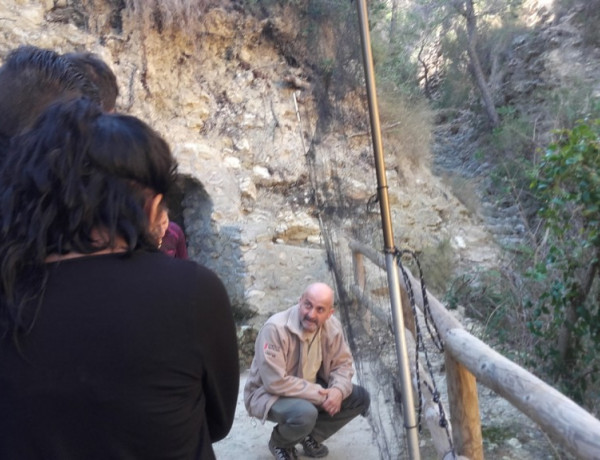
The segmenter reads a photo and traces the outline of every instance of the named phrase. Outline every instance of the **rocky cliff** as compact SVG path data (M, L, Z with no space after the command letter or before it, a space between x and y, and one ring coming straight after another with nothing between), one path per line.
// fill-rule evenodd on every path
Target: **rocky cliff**
M296 53L300 27L284 8L279 16L261 20L235 7L234 3L222 2L222 6L201 11L200 19L176 26L161 25L140 7L136 10L119 2L83 2L6 0L0 6L0 57L19 44L31 44L64 52L83 49L99 54L116 73L120 88L117 110L134 114L148 122L167 138L180 164L181 192L171 204L175 217L185 228L191 257L213 268L224 280L240 316L240 324L261 322L265 315L294 303L307 283L318 279L333 283L329 270L311 175L316 175L340 196L360 207L366 207L370 197L376 194L376 180L367 130L368 112L362 93L345 95L345 111L359 121L354 124L339 123L323 134L319 127L318 101L309 59ZM416 250L449 240L464 263L492 263L495 247L485 231L425 165L404 164L399 156L386 157L394 224L401 243ZM321 189L321 205L335 207Z

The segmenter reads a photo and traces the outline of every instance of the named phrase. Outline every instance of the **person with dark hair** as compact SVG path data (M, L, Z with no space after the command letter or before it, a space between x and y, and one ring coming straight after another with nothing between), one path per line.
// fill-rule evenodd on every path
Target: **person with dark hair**
M307 457L325 457L330 452L323 442L360 414L365 415L370 405L370 396L366 389L351 382L354 373L352 356L344 336L341 323L333 316L334 292L327 284L318 282L308 285L297 304L270 317L258 333L255 344L255 353L244 390L244 401L248 413L264 422L268 420L276 423L268 444L269 450L277 460L295 460L297 456L295 445L300 442Z
M14 49L9 53L0 69L0 163L8 150L11 137L29 128L43 111L54 102L62 102L85 96L100 104L105 111L114 110L118 89L115 75L108 66L97 56L91 53L69 53L61 55L54 51L27 45Z
M161 211L161 216L159 219L158 238L159 236L159 249L164 253L171 257L184 259L188 259L187 247L184 233L180 226L174 222L170 220L168 208L165 205Z
M166 254L176 258L187 259L188 257L185 235L182 228L175 222L169 220L169 223L161 244L160 249Z
M100 103L98 88L84 76L75 66L72 62L53 51L32 46L22 46L9 53L0 69L0 137L6 140L32 125L41 112L52 103L58 101L65 101L84 96Z
M215 459L212 443L225 437L231 428L237 400L239 371L236 332L229 299L222 282L212 271L192 261L168 258L157 249L156 229L162 203L174 184L176 163L166 142L146 124L132 116L104 113L96 103L83 99L50 106L29 131L13 138L11 154L0 174L0 377L0 459Z
M114 111L117 97L119 93L116 76L105 62L100 57L93 53L87 52L73 52L62 55L67 59L91 82L97 87L101 104L103 109L108 112Z
M167 226L161 241L160 247L161 251L170 256L175 258L188 259L188 256L185 235L181 227L175 222L168 220L168 213L167 215Z

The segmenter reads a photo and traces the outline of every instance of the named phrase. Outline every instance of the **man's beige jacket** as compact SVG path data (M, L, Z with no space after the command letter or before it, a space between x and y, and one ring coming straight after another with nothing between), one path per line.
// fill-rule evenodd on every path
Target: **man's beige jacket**
M264 423L270 409L279 397L294 397L306 399L319 407L326 398L318 392L323 388L317 383L312 383L302 378L302 364L308 355L303 337L299 313L299 306L296 305L272 316L260 330L255 345L255 353L244 390L244 400L247 411L251 416L259 418ZM352 357L339 320L332 315L321 327L322 364L317 375L317 379L327 383L328 388L339 388L344 398L348 397L352 391L352 378L354 373Z

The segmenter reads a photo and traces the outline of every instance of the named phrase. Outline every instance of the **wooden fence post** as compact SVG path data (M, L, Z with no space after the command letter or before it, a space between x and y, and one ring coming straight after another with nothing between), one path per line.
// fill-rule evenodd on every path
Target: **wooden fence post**
M483 442L481 428L476 379L466 368L453 358L450 352L446 350L445 354L448 394L454 446L458 454L465 456L472 460L483 460Z
M403 319L406 330L407 329L411 332L413 337L417 338L415 319L413 311L411 307L410 300L409 296L406 290L402 287L400 287L400 292L402 308Z
M354 281L355 285L359 287L362 293L364 291L366 283L366 272L364 264L364 256L360 252L356 251L352 251L353 264L354 272Z

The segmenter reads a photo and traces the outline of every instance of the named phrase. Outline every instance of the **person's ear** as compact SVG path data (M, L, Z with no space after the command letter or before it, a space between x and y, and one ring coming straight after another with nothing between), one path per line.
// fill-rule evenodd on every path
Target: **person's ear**
M161 216L161 206L163 195L161 194L156 194L151 198L146 201L145 211L146 211L150 228L160 224L159 220Z
M334 310L335 311L333 307L332 307L329 312L329 314L327 318L328 319L334 314Z

